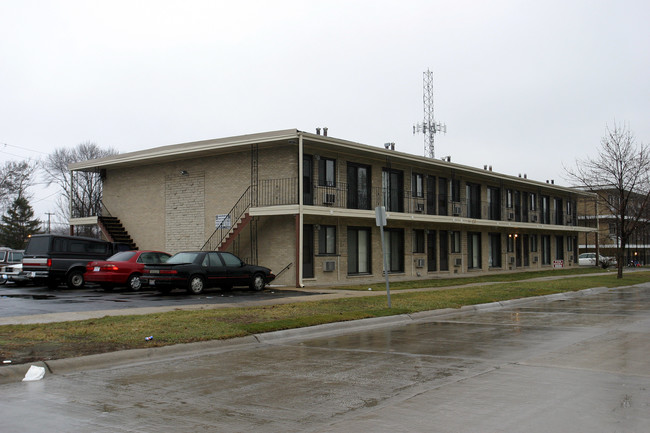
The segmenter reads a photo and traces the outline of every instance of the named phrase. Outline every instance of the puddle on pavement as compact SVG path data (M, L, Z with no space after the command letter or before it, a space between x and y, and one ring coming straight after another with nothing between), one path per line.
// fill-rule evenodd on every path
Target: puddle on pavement
M42 300L46 300L56 298L56 296L54 295L2 295L1 298L14 298L23 299Z

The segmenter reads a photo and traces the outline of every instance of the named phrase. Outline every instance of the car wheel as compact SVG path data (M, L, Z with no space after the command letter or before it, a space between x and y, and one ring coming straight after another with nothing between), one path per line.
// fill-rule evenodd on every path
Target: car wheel
M69 289L82 289L85 283L84 279L83 272L78 270L74 270L68 273L66 284Z
M202 293L205 287L204 278L199 275L195 275L190 277L187 288L188 293L192 294L197 295Z
M141 289L142 287L142 282L139 274L132 274L127 280L127 286L130 290L137 291Z
M264 277L262 274L254 274L252 278L251 282L249 286L251 290L259 291L263 290L266 284Z

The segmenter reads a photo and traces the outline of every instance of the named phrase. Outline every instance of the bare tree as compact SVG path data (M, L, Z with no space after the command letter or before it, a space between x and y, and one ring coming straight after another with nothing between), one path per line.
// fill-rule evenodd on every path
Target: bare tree
M0 209L3 213L18 198L24 198L29 199L29 195L27 189L32 185L34 173L36 169L36 164L26 161L17 162L13 161L7 161L0 169Z
M43 161L42 167L45 172L45 178L47 185L56 184L61 187L62 193L58 205L60 213L64 220L73 217L79 217L99 215L102 196L102 183L99 172L76 172L73 179L68 168L69 163L81 162L113 155L119 153L114 148L102 149L93 142L84 142L73 148L64 148L56 150Z
M613 129L607 126L605 135L601 140L601 145L596 158L577 159L575 168L564 168L569 178L577 182L589 191L596 193L609 209L615 220L616 232L620 239L616 254L618 271L617 278L623 278L624 252L631 235L644 223L650 209L650 146L641 144L637 144L634 136L627 126L615 125Z

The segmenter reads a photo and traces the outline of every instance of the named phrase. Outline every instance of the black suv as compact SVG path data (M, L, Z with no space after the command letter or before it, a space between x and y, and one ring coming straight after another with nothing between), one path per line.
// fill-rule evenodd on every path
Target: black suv
M70 289L78 289L83 287L85 282L84 275L86 264L91 261L104 260L117 252L130 250L129 245L109 242L97 239L82 237L45 234L46 235L33 235L30 239L23 256L23 270L26 276L36 285L46 285L52 289L57 288L63 281Z

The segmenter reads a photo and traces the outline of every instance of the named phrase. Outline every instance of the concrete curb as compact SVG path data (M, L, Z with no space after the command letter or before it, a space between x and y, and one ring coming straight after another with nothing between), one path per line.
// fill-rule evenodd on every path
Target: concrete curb
M331 336L389 326L440 319L453 314L495 310L515 307L543 300L556 300L573 298L633 287L625 286L611 289L604 287L526 298L522 298L476 305L464 306L457 309L451 308L388 316L325 324L253 335L225 340L218 340L139 349L135 349L25 364L4 366L0 368L0 385L3 384L21 381L31 365L46 367L47 374L61 375L74 372L96 370L163 361L178 358L195 357L210 354L220 353L263 344L280 344L301 339Z

